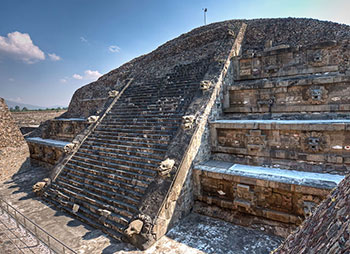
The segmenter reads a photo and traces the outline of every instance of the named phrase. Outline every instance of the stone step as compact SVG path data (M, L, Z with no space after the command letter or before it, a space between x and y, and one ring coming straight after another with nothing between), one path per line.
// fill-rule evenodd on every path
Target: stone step
M77 175L84 176L88 178L94 179L94 176L102 182L109 184L113 186L106 186L110 189L115 189L114 185L115 186L125 189L128 194L135 196L135 199L139 199L141 195L149 185L150 181L146 181L135 178L131 178L124 175L113 173L103 171L89 168L70 162L66 164L65 170L63 174L71 172Z
M104 144L87 144L86 142L80 147L93 150L108 152L111 153L123 154L131 156L137 156L145 158L150 158L160 160L162 160L166 151L165 150L145 148L132 146L124 146L109 144L110 143Z
M120 158L108 156L104 156L100 154L89 153L82 151L79 150L76 154L76 155L81 157L90 158L103 161L116 163L119 164L131 166L134 166L147 169L154 170L160 165L158 164L146 162L137 161L133 161L134 158L126 158L128 157Z
M84 153L97 155L100 156L109 157L119 159L123 159L137 162L146 163L151 163L156 165L161 164L159 163L163 160L159 159L152 158L136 155L137 156L129 155L128 155L124 153L118 153L114 152L117 150L113 149L111 149L115 151L110 152L99 149L90 149L83 147L82 146L79 150L79 151Z
M191 92L193 93L194 92L199 88L199 84L198 87L183 87L173 88L159 89L155 88L155 89L142 90L136 91L126 91L124 95L124 96L141 95L149 95L153 96L158 95L161 97L165 97L169 96L169 97L178 95L182 95L187 94Z
M179 103L172 103L159 105L155 104L148 104L136 105L132 103L121 103L117 105L119 106L113 107L113 109L109 112L126 112L124 111L133 112L163 112L170 111L177 108L182 105Z
M76 216L80 219L82 216L89 220L92 224L91 225L101 229L105 232L108 232L116 235L120 241L123 233L123 229L126 228L125 220L129 221L129 218L121 219L121 216L116 213L111 214L109 217L102 221L102 216L99 214L98 209L105 209L111 211L117 211L116 209L106 205L100 203L96 205L86 202L82 200L75 199L73 203L61 187L59 190L57 189L52 190L51 196L57 196L57 198L53 200L58 203L59 207L63 209L74 216ZM73 210L74 204L79 206L78 212L74 212Z
M183 115L183 113L164 114L119 114L115 113L117 114L109 114L105 117L110 121L110 120L129 119L140 119L145 120L143 119L155 120L159 120L176 118L181 119Z
M159 135L164 134L169 135L175 132L175 130L145 130L141 128L137 129L136 129L117 128L116 128L112 130L95 129L94 132L95 133L100 134L98 133L113 135L121 133L131 134L135 133L140 134L152 134Z
M175 107L188 100L188 99L185 98L181 100L175 99L171 98L173 99L154 100L150 100L146 102L138 103L137 101L131 102L130 99L126 99L118 102L119 103L112 108L114 109L140 109L144 110L155 109L170 107Z
M129 168L122 169L105 166L103 166L96 164L89 163L82 161L74 159L71 159L67 164L67 166L71 168L84 170L88 172L91 170L94 170L103 174L104 172L108 174L110 173L119 175L142 181L150 182L154 180L154 177L137 173L132 172Z
M106 116L105 120L109 120L102 123L101 122L101 126L112 126L117 123L122 124L126 124L131 123L135 124L156 125L160 124L163 125L167 125L180 124L182 121L182 117L170 118L171 117L159 118L136 118L132 119L124 118L117 119L109 118Z
M131 133L123 132L113 133L99 132L97 133L93 132L90 136L94 138L110 138L117 139L128 138L135 141L136 140L148 140L150 139L155 140L159 140L160 143L165 142L169 142L172 137L172 135L168 134L154 134L146 133L148 134L142 133Z
M115 239L121 242L123 238L123 234L118 230L116 231L110 228L106 227L100 223L99 223L94 222L99 220L95 220L97 216L91 215L90 211L84 207L82 206L76 214L72 210L74 203L70 202L69 199L65 199L62 203L58 202L53 196L55 194L53 194L46 192L43 197L45 201L52 204L62 210L72 215L82 221L95 228L101 229L104 233L106 233ZM81 204L85 206L85 203ZM61 204L64 203L64 205Z
M100 125L95 129L98 130L112 132L117 131L121 129L136 130L140 130L140 129L152 131L176 131L178 128L178 126L172 125L159 125L161 124L153 125L133 124L115 124L111 126Z
M128 110L126 109L122 111L120 110L112 110L107 114L110 116L115 116L113 117L120 116L128 115L133 116L138 116L142 117L147 116L152 116L152 115L157 117L161 116L162 117L169 116L174 117L178 116L178 117L182 115L180 111L174 110L162 110L164 111L158 110L149 110L143 111L135 109L136 110Z
M138 147L146 149L149 148L157 149L160 152L165 150L166 152L168 145L168 141L164 140L154 139L139 138L133 137L135 138L129 137L118 137L110 138L94 137L90 136L84 141L90 144L98 144L102 146L102 144L106 144L127 147Z
M158 87L142 89L138 88L128 90L127 89L123 95L128 97L132 95L158 95L165 96L170 95L183 94L197 90L199 90L199 84L197 84L193 86L191 85L176 86L157 88Z
M160 93L145 93L141 94L137 93L131 93L128 95L124 95L125 97L123 98L137 99L141 99L148 98L154 100L164 100L168 98L177 98L179 101L184 98L189 96L193 96L195 94L196 90L194 90L192 91L181 92L175 93L168 93L164 92Z
M106 197L117 202L121 202L121 206L129 207L129 206L134 207L139 206L140 198L136 199L120 188L116 188L111 184L106 184L112 181L100 182L99 180L103 181L105 179L97 178L93 178L88 174L83 174L80 172L72 170L69 170L69 172L61 175L57 178L57 182L61 181L65 182L66 186L62 186L69 188L68 184L69 185L76 187L76 190L80 190L82 192L88 191L93 194L97 196L101 196Z
M123 124L134 123L143 123L148 124L146 123L151 123L158 124L156 123L163 124L172 123L177 124L181 123L183 114L176 116L159 116L153 115L155 116L147 115L145 118L145 115L135 115L131 116L123 115L118 116L108 115L105 118L105 122L104 120L102 124L108 124L119 123Z
M93 205L98 206L103 209L108 209L109 207L118 208L118 211L120 211L120 214L126 217L129 217L137 211L136 207L127 203L117 200L113 200L90 191L76 187L68 182L63 182L63 180L57 178L57 183L53 183L54 188L58 190L64 194L69 197L73 197L76 203L78 199L83 203L85 202Z
M177 104L190 101L192 97L193 96L187 96L185 97L180 95L176 96L175 95L168 97L155 96L149 95L150 96L138 95L133 95L133 96L121 98L118 104L113 108L116 108L126 106L143 106L151 104L155 104L160 106L165 105L169 103L175 103Z
M88 155L77 152L73 157L72 159L83 161L104 166L113 167L120 169L122 169L131 170L132 172L146 175L151 176L155 176L158 172L154 169L156 168L154 164L146 165L144 164L146 163L141 163L118 159L113 159L95 155Z
M133 105L138 105L142 106L150 104L161 105L163 105L169 103L174 103L178 104L179 103L182 96L173 96L169 97L153 96L152 98L152 95L145 97L142 94L138 96L140 97L125 97L121 98L117 105L114 107L118 107L121 105L126 105L130 104ZM188 100L187 96L186 98L181 99L184 100Z
M161 122L157 121L148 121L150 122L144 121L138 121L138 119L132 120L134 119L124 119L122 120L109 120L100 124L98 128L103 128L107 129L112 128L119 128L124 126L126 127L135 128L158 128L174 129L181 125L180 118L175 121L165 121Z
M159 90L163 88L164 89L173 88L177 88L190 87L194 86L195 87L199 86L199 81L184 80L184 83L166 83L166 81L161 83L155 82L157 83L143 83L142 85L138 86L133 86L128 89L128 91L135 91L133 92L140 91L138 90L146 87L148 88L149 87ZM181 81L180 78L179 81Z

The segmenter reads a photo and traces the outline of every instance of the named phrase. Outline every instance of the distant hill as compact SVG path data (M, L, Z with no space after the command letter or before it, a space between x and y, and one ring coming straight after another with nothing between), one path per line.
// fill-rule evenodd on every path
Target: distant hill
M27 107L26 108L31 110L34 109L44 109L49 108L66 107L64 106L55 105L53 106L47 107L35 105L21 103L12 101L5 99L5 101L8 107L11 108L15 108L15 106L19 106L21 110L23 107Z

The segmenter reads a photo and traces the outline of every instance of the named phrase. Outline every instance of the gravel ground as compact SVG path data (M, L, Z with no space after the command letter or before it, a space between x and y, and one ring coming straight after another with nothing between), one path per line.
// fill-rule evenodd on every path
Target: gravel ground
M10 217L6 212L0 212L0 253L9 253L13 254L22 253L48 254L50 253L49 249L42 243L37 241L35 237L27 231L20 225L17 226L15 220Z
M29 155L29 151L28 147L26 143L23 144L23 145L17 148L7 147L9 148L4 148L0 149L0 182L9 179L12 175L20 170L25 170L30 168Z

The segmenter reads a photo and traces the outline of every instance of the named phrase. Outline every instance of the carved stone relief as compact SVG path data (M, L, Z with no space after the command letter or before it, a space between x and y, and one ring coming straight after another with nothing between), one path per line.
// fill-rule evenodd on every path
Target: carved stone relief
M186 115L188 116L183 116L182 119L182 126L184 130L187 130L192 129L194 123L195 117L194 115Z
M244 147L246 142L246 135L244 132L238 131L222 131L224 132L220 132L218 138L218 144L222 146L237 147Z
M329 145L328 137L322 133L320 132L307 132L309 133L302 134L301 142L301 146L304 151L313 153L322 152L326 150L328 145Z
M311 104L320 104L325 102L328 96L328 91L322 86L311 86L311 87L307 89L306 94L305 94L307 102Z
M265 148L266 144L266 135L262 135L262 131L260 130L250 130L249 134L247 134L247 148L249 153L253 153L254 154L260 152Z

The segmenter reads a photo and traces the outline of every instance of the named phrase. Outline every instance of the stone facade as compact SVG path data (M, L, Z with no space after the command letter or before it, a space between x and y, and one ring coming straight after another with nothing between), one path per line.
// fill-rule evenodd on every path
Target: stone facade
M68 152L67 148L70 143L68 142L53 140L49 139L47 140L39 138L27 138L26 140L29 148L31 161L32 164L38 164L50 168L56 164L62 157L66 152Z
M225 113L245 114L249 113L255 115L263 113L266 114L270 113L277 118L281 118L281 115L294 114L293 117L298 118L307 117L307 113L314 113L314 116L309 116L317 119L317 113L330 113L335 111L339 114L349 111L349 98L341 95L348 93L349 77L345 76L326 74L328 75L320 75L309 77L299 77L295 79L281 78L269 80L256 80L241 82L235 86L229 87L229 107L225 109ZM299 112L304 112L296 116ZM284 116L285 120L288 117Z
M0 150L1 148L12 147L18 147L24 144L24 139L9 110L3 98L0 98Z
M75 136L82 132L84 129L88 127L90 123L88 123L86 119L75 119L59 118L57 119L49 120L47 128L45 128L42 132L42 138L47 139L49 138L52 139L64 141L69 141L69 142L73 140Z
M286 170L276 170L269 168L264 169L241 165L238 171L233 170L236 164L224 163L212 161L195 167L194 175L195 199L200 202L208 205L206 206L200 205L201 209L196 209L197 212L208 215L220 218L226 220L222 216L230 212L235 214L236 219L236 223L244 225L247 223L242 219L238 220L246 215L261 218L259 222L269 225L275 224L284 229L284 231L277 227L269 228L269 232L278 235L285 237L310 214L313 210L322 200L326 198L330 190L335 187L342 177L325 174L303 174L303 180L301 181L294 178L295 172ZM248 174L249 169L260 170L255 174ZM311 179L316 176L320 179L316 181ZM218 212L213 214L215 207ZM246 167L248 171L243 171Z
M242 55L232 59L231 70L226 78L225 86L219 103L223 111L209 123L212 149L211 159L228 162L258 171L263 168L273 174L274 170L297 170L304 174L308 172L329 173L340 176L349 173L347 150L347 127L349 119L348 96L349 65L347 60L349 55L347 32L339 33L341 39L334 40L329 23L316 24L313 20L302 20L313 27L314 31L308 35L315 43L305 43L309 39L298 33L301 26L301 20L293 19L275 20L273 27L266 25L272 20L256 20L247 22L247 30L242 46ZM272 233L287 236L330 191L329 187L305 186L293 183L281 183L275 180L260 179L258 175L243 176L235 171L231 174L218 171L209 173L204 170L196 170L194 174L195 183L195 211L243 225L266 230ZM292 38L286 33L274 33L281 28L283 23L283 31L291 29L296 33ZM326 30L316 32L321 25ZM310 28L304 27L305 32Z
M63 118L55 118L57 119L48 120L37 129L31 132L26 138L27 143L29 147L30 153L31 162L34 164L38 164L51 168L55 165L62 159L65 154L69 153L71 149L68 147L73 146L73 140L88 128L91 124L85 119L75 118L71 119Z
M339 70L339 66L341 62L341 53L343 50L344 45L348 44L347 40L338 44L335 40L311 45L303 47L292 48L288 45L284 45L268 48L261 52L253 53L248 57L247 53L240 58L236 59L237 63L236 75L235 76L237 80L278 77L285 76L310 74L311 73L334 72Z
M212 148L215 158L222 158L236 163L262 166L267 165L289 169L303 171L324 172L344 175L349 173L350 151L350 145L348 143L348 130L349 120L299 120L293 121L264 120L260 121L256 120L237 120L227 121L223 120L214 122L211 125Z

